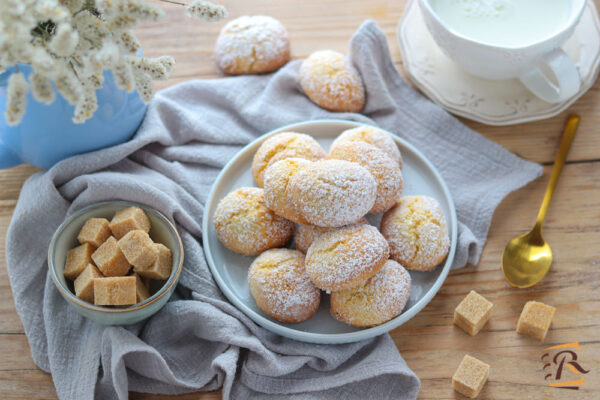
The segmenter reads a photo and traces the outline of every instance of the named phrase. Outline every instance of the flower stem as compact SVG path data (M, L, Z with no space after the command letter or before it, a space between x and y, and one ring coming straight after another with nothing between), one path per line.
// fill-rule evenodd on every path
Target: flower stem
M185 6L186 4L181 2L170 0L159 0L159 1L167 3L175 4Z

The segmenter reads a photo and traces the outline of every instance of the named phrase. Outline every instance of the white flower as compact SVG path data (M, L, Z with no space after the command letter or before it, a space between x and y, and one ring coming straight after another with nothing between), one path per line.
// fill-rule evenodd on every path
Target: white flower
M119 61L120 57L120 49L112 38L105 38L102 43L102 47L100 49L96 54L92 56L93 60L105 67L109 68L114 65Z
M38 101L47 104L51 104L55 99L55 92L50 80L45 76L39 73L33 73L30 77L30 82L32 90L33 97Z
M27 97L28 90L29 88L24 75L20 72L11 74L8 80L6 109L5 114L6 121L8 125L16 125L21 122L26 109Z
M97 101L97 97L95 91L92 87L88 85L87 87L83 86L83 94L79 99L75 107L73 122L78 124L83 123L92 116L98 107Z
M79 100L82 93L81 84L75 75L68 67L64 67L59 73L58 77L55 80L56 88L61 95L72 105L77 104Z
M62 5L68 8L71 13L74 13L82 9L83 6L85 2L85 0L61 0Z
M135 84L134 79L133 73L129 63L124 59L122 59L119 64L118 64L112 68L113 75L115 79L116 86L120 88L129 92L133 90Z
M139 71L134 71L134 77L135 81L136 89L140 97L145 104L149 103L152 98L154 94L154 89L152 80L149 75Z
M169 73L171 69L174 64L174 59L169 56L165 56L158 58L138 58L130 57L130 61L134 69L138 71L149 75L152 79L159 80L164 80L168 78Z
M141 46L138 40L134 34L130 31L125 31L120 34L117 40L117 42L120 46L122 48L128 53L133 54L137 54Z
M210 21L218 21L224 19L227 15L227 11L224 6L215 4L208 1L200 0L195 0L190 3L186 5L186 12L189 17L199 20Z
M109 35L109 30L102 20L90 13L89 11L85 10L73 17L73 24L75 28L79 33L81 42L83 38L95 46L99 46L103 38Z
M55 33L49 45L51 50L58 56L70 56L74 52L79 40L79 36L77 32L72 30L71 26L69 24L63 23L56 28Z

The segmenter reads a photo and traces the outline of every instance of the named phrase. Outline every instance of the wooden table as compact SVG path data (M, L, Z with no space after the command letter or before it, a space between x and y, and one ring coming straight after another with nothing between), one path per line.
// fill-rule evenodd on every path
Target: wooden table
M582 115L582 122L549 212L545 228L545 237L552 246L555 259L551 271L541 283L527 290L513 289L506 283L500 270L501 254L506 241L532 227L548 179L567 111L545 121L506 127L492 127L469 121L463 122L488 138L527 159L541 163L545 166L543 178L508 196L497 209L490 229L488 241L478 266L471 266L452 273L431 303L411 321L390 333L407 363L422 380L420 399L463 398L452 390L450 379L464 354L468 353L490 364L492 373L481 397L489 399L600 399L600 131L600 85L596 85L572 106L570 110ZM384 1L336 0L325 2L321 0L227 0L231 18L246 14L268 14L280 19L290 32L294 58L303 58L316 49L329 48L345 52L349 38L364 19L373 18L385 32L397 67L402 71L402 62L395 36L396 27L407 0ZM21 322L16 314L7 275L4 244L6 232L23 182L38 169L30 166L21 166L0 172L0 398L57 398L51 376L39 370L33 362ZM219 76L210 57L216 36L223 23L207 24L184 19L182 7L162 4L167 16L162 22L140 28L138 32L147 56L170 54L178 59L171 80L158 85L164 87L194 78L213 78ZM579 391L550 388L544 378L542 356L547 345L580 342L579 360L584 368L591 370L584 378L585 383ZM471 289L475 289L496 304L491 320L477 336L470 337L452 324L453 309ZM514 332L519 314L525 302L533 299L544 301L558 308L545 345ZM221 399L220 392L188 394L177 399ZM134 399L164 399L165 396L131 394Z

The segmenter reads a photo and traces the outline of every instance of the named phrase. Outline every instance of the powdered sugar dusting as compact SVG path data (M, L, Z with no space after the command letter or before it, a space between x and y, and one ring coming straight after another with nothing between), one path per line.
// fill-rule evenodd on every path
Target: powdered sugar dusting
M381 267L389 254L388 244L376 228L370 225L360 224L340 228L334 231L323 234L316 239L309 248L306 257L306 272L315 285L323 290L329 290L334 291L354 287L374 275Z
M218 204L213 220L217 235L223 244L231 250L246 255L256 255L270 248L283 246L290 240L294 229L293 223L277 215L266 207L264 199L264 190L257 188L240 188L224 197Z
M299 82L306 95L314 102L321 107L335 111L342 111L359 112L363 108L365 100L365 91L360 75L345 56L337 52L329 50L323 50L312 53L302 64L299 74Z
M347 130L338 136L332 144L331 149L333 149L340 143L351 141L362 141L373 145L386 152L389 156L400 164L400 169L402 166L402 160L400 150L391 136L384 131L368 125L365 125Z
M229 22L222 29L215 46L215 57L220 68L229 73L236 74L269 72L275 70L290 59L290 44L287 29L277 20L268 16L243 16Z
M264 141L257 151L253 159L252 168L253 176L259 187L263 187L264 183L264 175L267 168L277 162L285 159L294 157L314 161L322 159L326 156L325 152L318 143L310 136L305 134L293 132L282 132Z
M381 232L390 244L391 257L404 265L409 269L420 270L431 270L441 263L448 251L450 243L448 233L447 223L440 205L437 200L426 196L408 196L401 198L398 204L384 215L381 225Z
M385 212L395 205L400 196L403 185L403 180L401 170L399 164L377 147L368 143L360 141L350 141L339 143L331 148L327 158L333 159L337 159L355 162L368 169L371 174L374 178L377 184L377 192L375 202L370 212L373 213Z
M289 185L291 177L295 175L300 169L307 166L311 162L304 159L298 158L286 158L288 159L278 161L267 168L267 170L264 175L264 186L265 202L266 206L277 214L285 218L298 223L307 222L295 208L293 202Z
M283 322L296 323L309 319L318 309L320 302L320 290L315 287L306 274L304 266L304 255L299 251L288 249L271 249L258 256L250 267L248 275L249 286L252 295L260 308L272 317Z
M297 249L305 253L316 238L325 233L333 231L339 228L324 227L320 227L312 225L308 225L299 223L296 228L295 232L294 241L296 249ZM356 224L370 224L365 218L361 218Z
M406 305L410 296L411 286L411 277L404 267L395 261L387 260L381 270L370 279L358 287L333 293L331 297L331 313L336 319L354 326L372 326L381 324L399 315Z
M318 226L329 227L341 226L355 222L366 214L372 207L375 201L377 186L374 179L367 169L356 163L340 160L323 160L315 162L300 170L292 177L290 185L295 208L303 215L310 224Z

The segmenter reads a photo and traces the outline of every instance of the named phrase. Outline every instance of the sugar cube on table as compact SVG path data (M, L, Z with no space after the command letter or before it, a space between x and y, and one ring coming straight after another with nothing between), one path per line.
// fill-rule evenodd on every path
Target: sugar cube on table
M157 257L155 261L151 266L144 268L134 267L135 272L136 272L142 276L153 279L164 280L168 279L171 273L172 267L172 260L171 251L167 247L160 243L155 243L154 246L157 252Z
M542 341L544 341L556 309L543 303L535 301L530 301L525 304L517 324L517 332L523 334L534 337Z
M64 270L64 276L69 279L74 280L86 267L86 266L92 262L91 256L95 249L96 248L88 243L85 243L72 249L67 252L66 260Z
M493 305L492 303L476 292L472 290L459 304L454 311L454 323L459 327L472 336L477 334L489 319Z
M93 281L95 278L104 277L96 266L92 264L88 264L81 274L75 279L74 284L75 293L77 297L85 301L92 303L94 302L94 290Z
M465 355L458 368L452 378L453 389L470 398L474 398L478 396L487 380L489 375L489 365L475 358L468 355Z
M156 261L157 255L157 251L152 240L146 232L141 230L133 230L124 235L118 242L119 247L127 259L130 264L137 268L143 269L151 266Z
M149 286L149 282L144 282L140 275L134 272L131 276L134 276L136 279L136 300L138 303L143 301L150 297Z
M79 233L77 238L80 243L88 243L96 247L98 247L107 239L111 236L111 231L109 225L109 221L104 218L91 218L87 220Z
M148 233L150 230L151 224L149 219L143 210L138 207L131 207L124 209L117 212L112 219L109 225L113 235L119 240L129 232L135 230L141 230Z
M136 276L121 276L119 277L112 277L96 278L93 280L94 292L94 305L132 305L136 303Z
M111 277L118 276L123 276L127 274L130 268L130 265L126 258L119 247L116 239L111 236L92 254L92 258L96 265L102 273L103 275Z

